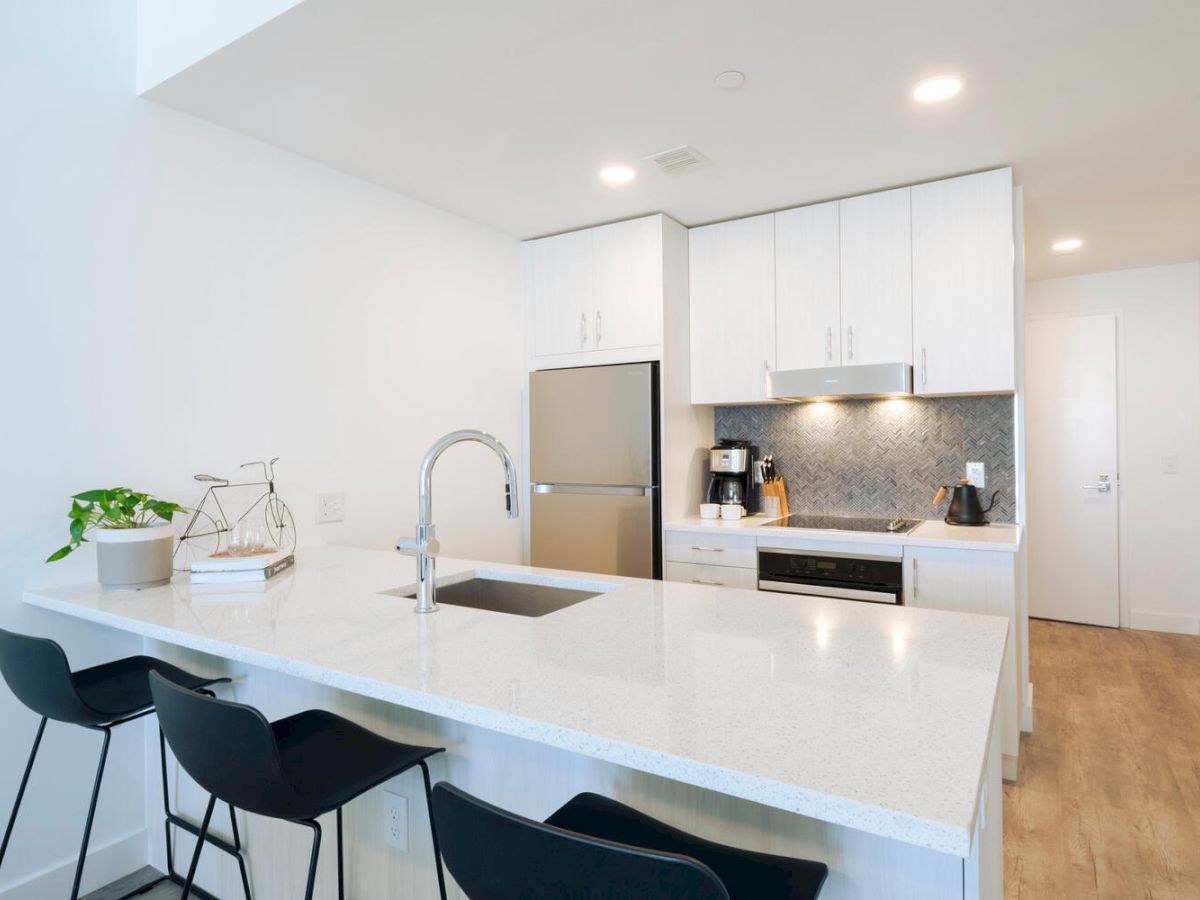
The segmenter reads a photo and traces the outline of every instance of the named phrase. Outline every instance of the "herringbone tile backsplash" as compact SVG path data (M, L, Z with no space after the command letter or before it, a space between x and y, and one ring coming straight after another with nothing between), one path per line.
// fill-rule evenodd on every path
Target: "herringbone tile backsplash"
M1015 496L1014 406L1011 396L848 401L716 408L715 438L742 438L757 446L760 455L773 454L780 474L787 480L789 505L793 513L941 518L949 501L936 509L930 504L938 486L964 478L966 461L982 461L986 464L987 496L997 489L1001 492L988 518L994 522L1014 522Z

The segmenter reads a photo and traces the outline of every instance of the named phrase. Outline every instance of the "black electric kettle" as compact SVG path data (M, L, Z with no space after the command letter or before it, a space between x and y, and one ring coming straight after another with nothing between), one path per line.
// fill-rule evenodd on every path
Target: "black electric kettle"
M980 501L978 489L967 480L964 479L955 485L940 487L933 501L933 505L937 506L943 501L948 491L953 492L948 512L945 518L946 523L954 525L977 526L989 524L985 514L992 509L1000 491L994 491L988 506L984 508Z

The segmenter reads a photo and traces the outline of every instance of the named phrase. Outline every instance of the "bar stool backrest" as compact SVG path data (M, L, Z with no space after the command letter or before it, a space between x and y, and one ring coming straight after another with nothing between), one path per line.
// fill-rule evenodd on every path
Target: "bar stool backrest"
M165 738L182 767L206 791L223 801L250 812L276 818L291 819L305 815L311 804L302 803L284 774L276 741L269 722L253 707L206 696L187 690L153 672L149 675L151 691Z
M112 718L94 710L84 703L77 692L67 658L61 647L54 640L15 633L0 628L0 672L15 696L30 709L42 716L58 721L83 725L103 724Z
M730 900L725 887L711 869L693 858L605 841L530 820L484 802L443 781L432 790L433 811L441 853L453 877L471 900L505 900L535 896L541 900L596 900L617 897L653 897L668 900Z

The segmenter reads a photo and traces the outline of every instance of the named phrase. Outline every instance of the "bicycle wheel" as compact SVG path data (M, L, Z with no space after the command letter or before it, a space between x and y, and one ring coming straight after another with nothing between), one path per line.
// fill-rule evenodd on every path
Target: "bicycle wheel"
M265 505L264 516L268 533L271 541L280 552L290 552L294 550L296 543L296 533L293 516L287 506L276 496L270 496Z
M189 571L192 561L209 557L220 549L223 529L211 516L201 510L185 508L173 516L172 520L177 538L173 556L173 569L178 572Z

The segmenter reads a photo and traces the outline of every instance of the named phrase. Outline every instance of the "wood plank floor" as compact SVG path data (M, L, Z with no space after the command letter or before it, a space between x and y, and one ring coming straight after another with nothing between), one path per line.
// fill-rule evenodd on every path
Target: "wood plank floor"
M1197 900L1200 896L1200 638L1143 631L1107 629L1043 621L1029 622L1031 679L1035 687L1035 733L1023 736L1019 783L1005 786L1005 892L1007 900L1132 900Z

